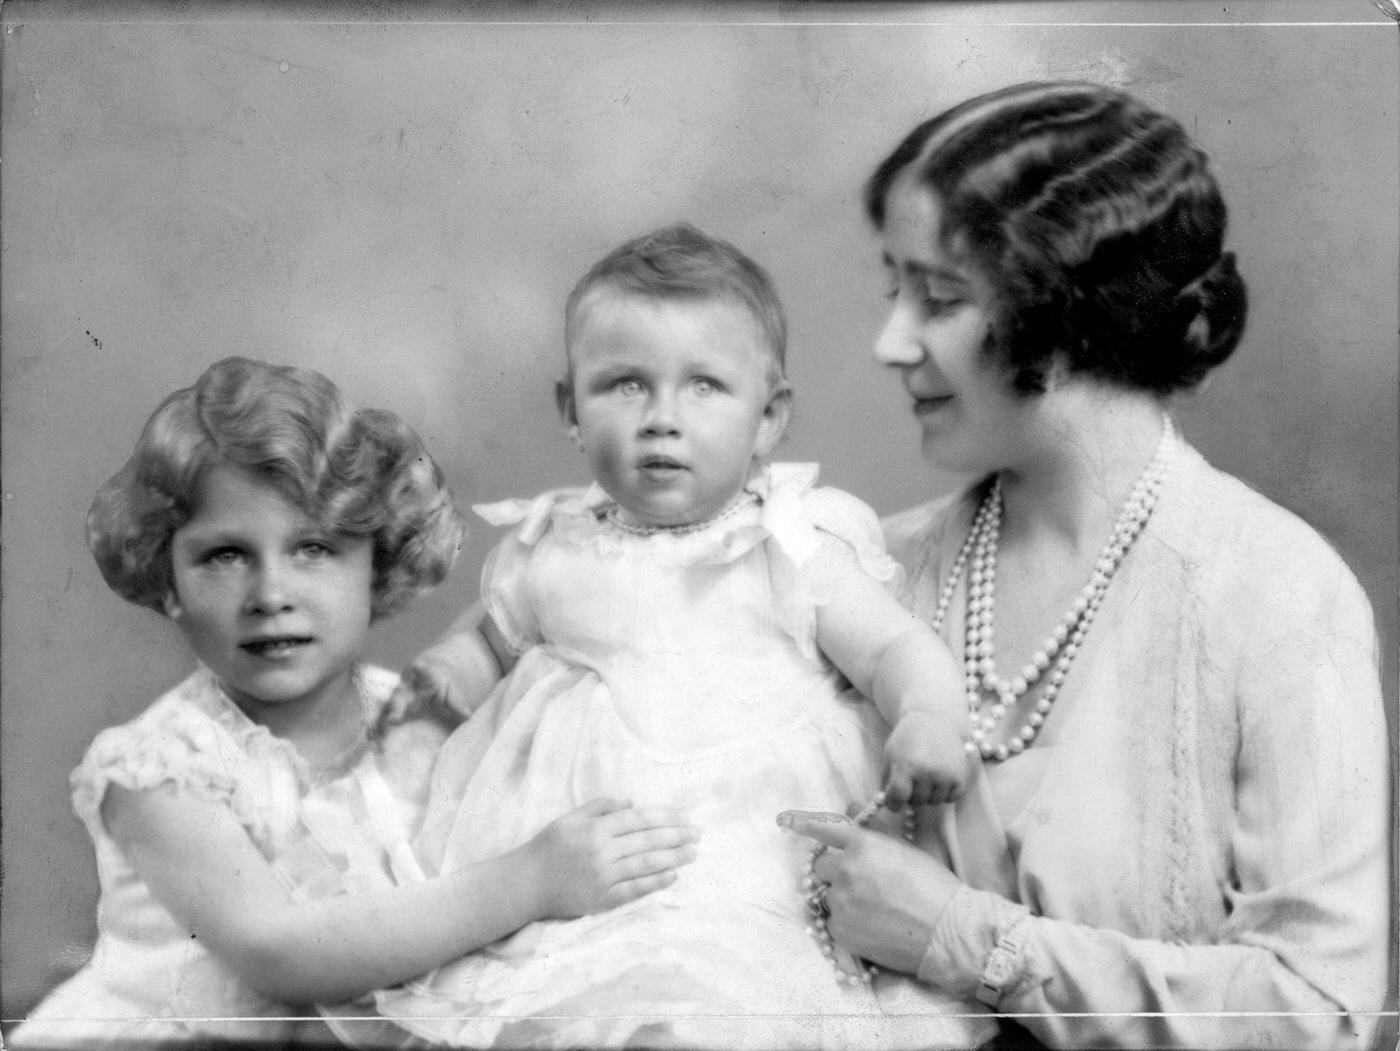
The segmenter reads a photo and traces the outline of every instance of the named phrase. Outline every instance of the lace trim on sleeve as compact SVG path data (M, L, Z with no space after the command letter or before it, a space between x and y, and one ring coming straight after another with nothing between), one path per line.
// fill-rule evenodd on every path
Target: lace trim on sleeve
M1050 974L1031 943L1032 917L1027 907L1007 901L999 895L962 886L958 888L938 922L917 971L918 978L961 996L974 998L996 1011L1002 1003L1046 982Z
M216 710L210 712L208 691L218 691L207 671L200 671L131 722L99 732L70 779L73 809L95 839L106 834L100 810L108 787L114 785L133 791L146 791L168 784L227 806L257 842L269 842L282 832L280 816L295 812L295 802L299 797L299 761L293 749L256 724L231 718L221 723Z

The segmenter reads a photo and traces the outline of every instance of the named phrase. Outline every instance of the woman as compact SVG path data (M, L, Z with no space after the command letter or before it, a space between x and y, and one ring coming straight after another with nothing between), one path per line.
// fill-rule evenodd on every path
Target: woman
M1206 463L1172 428L1167 406L1231 354L1242 333L1246 291L1224 244L1225 208L1204 157L1176 123L1117 90L1086 84L1025 84L972 99L917 127L873 175L865 201L889 265L895 303L875 356L902 374L932 462L983 478L965 491L896 516L886 524L891 548L909 570L909 601L960 653L981 774L931 854L832 815L784 814L780 822L817 840L814 899L829 939L881 967L907 973L1017 1019L1004 1030L1054 1046L1365 1046L1382 1002L1387 965L1387 752L1372 615L1361 589L1335 552L1306 524Z

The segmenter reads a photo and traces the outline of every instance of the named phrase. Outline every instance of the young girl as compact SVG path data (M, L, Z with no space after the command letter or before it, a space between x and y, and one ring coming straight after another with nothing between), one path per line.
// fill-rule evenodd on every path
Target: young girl
M959 677L946 650L883 587L894 576L873 511L845 493L814 487L815 466L765 463L787 424L790 396L783 372L785 321L767 274L732 247L682 224L627 243L598 263L573 291L565 313L569 376L557 389L560 409L598 484L478 509L489 521L516 526L491 555L483 575L484 620L461 626L416 663L417 684L465 711L491 697L448 741L436 771L419 849L429 866L449 874L516 845L583 798L602 792L684 809L703 831L697 863L652 899L580 921L537 923L484 950L377 998L379 1009L419 1038L464 1045L757 1047L898 1044L972 1046L990 1032L984 1019L933 1018L952 1001L890 990L905 1023L884 1017L865 970L830 950L799 892L804 853L773 821L784 807L869 801L880 785L877 757L884 738L886 798L892 808L946 801L960 794L970 771Z
M98 943L88 965L49 997L13 1036L15 1046L121 1044L217 1037L282 1041L295 1035L297 1005L345 1001L440 964L538 918L574 916L633 899L674 879L671 869L689 856L691 835L673 815L603 800L573 811L506 852L424 881L407 844L421 811L427 766L445 734L425 723L395 725L374 741L369 736L396 680L359 660L369 624L443 578L456 552L461 530L440 473L413 432L388 411L351 411L330 381L314 372L229 357L157 407L126 466L99 490L88 518L90 547L109 586L134 603L162 612L178 624L201 666L132 722L100 733L72 777L74 805L95 843L101 888Z

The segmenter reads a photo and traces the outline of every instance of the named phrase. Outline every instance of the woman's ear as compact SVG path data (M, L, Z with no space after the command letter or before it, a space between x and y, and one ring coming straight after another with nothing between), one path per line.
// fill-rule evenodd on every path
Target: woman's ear
M578 422L571 381L567 377L556 383L555 392L557 405L560 415L566 426L569 437L580 451L584 451L584 446Z
M785 433L790 418L792 397L791 390L786 381L782 381L773 390L765 407L755 442L755 458L764 458L771 454Z

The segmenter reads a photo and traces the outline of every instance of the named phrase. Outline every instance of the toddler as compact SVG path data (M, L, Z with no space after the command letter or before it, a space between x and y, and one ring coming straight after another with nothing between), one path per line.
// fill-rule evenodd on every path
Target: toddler
M945 802L959 795L970 772L960 677L946 649L884 587L895 575L872 510L845 493L815 486L816 466L768 462L787 425L791 396L784 375L785 319L767 274L733 247L683 224L628 242L599 262L574 289L566 308L567 373L557 399L570 434L589 462L595 485L477 509L488 521L513 527L484 566L481 611L471 611L411 669L420 696L474 715L447 740L435 774L418 851L430 870L448 874L510 849L586 797L613 793L685 811L702 831L697 860L666 890L611 912L573 921L539 923L376 999L380 1011L418 1038L455 1045L756 1047L897 1044L967 1046L978 1041L930 990L921 1008L905 997L900 1013L926 1012L905 1030L886 1017L863 971L813 935L799 886L805 853L773 820L788 806L837 808L869 799L882 784L890 808Z
M12 1037L13 1046L132 1046L160 1041L289 1040L298 1036L298 1005L347 1001L462 955L538 918L582 915L666 885L690 854L692 836L675 815L602 799L563 812L498 856L483 855L439 878L423 879L408 844L422 811L427 769L446 732L423 721L398 723L372 735L397 678L360 661L368 627L444 576L459 545L460 527L439 470L412 431L391 412L350 409L331 382L315 372L229 357L163 401L150 419L127 465L99 489L88 518L89 544L107 582L121 597L169 616L199 661L197 670L133 721L100 733L72 777L74 808L94 839L101 890L97 943L90 963L48 997ZM374 1040L373 1027L346 1022L347 1035Z

